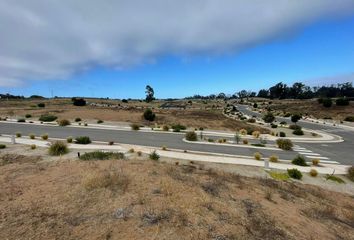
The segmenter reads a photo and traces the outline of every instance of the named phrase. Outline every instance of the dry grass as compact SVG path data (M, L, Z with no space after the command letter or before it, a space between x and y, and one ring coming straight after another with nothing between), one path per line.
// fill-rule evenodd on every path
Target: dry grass
M2 188L0 195L0 239L7 239L312 239L349 239L354 233L352 224L354 204L350 196L332 192L316 187L294 183L280 182L269 179L261 179L244 177L234 174L203 168L196 163L185 165L181 164L177 166L159 162L142 160L70 161L54 161L48 162L16 160L11 163L0 167L0 184ZM328 206L327 210L321 206Z

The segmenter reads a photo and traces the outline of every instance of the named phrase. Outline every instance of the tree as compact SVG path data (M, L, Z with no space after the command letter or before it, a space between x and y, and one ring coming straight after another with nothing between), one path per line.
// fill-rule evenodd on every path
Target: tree
M296 124L302 117L300 114L293 114L291 117L291 121Z
M270 112L266 113L263 117L263 120L267 123L272 123L275 119L274 115Z
M155 113L153 113L151 109L149 109L149 108L145 110L143 115L144 119L150 121L154 121L156 116Z
M78 106L84 106L86 105L86 101L82 98L77 98L73 97L72 99L73 105Z
M270 97L271 98L276 98L283 99L287 97L287 92L288 94L289 89L286 84L284 84L281 82L280 82L269 89Z
M261 98L269 98L269 90L263 89L261 89L258 93L258 95L257 96Z
M146 92L145 90L146 96L146 102L148 102L148 103L153 101L154 99L155 101L154 95L154 91L152 87L148 85L146 87Z
M326 98L322 100L323 106L327 108L331 107L332 105L332 99L330 98Z

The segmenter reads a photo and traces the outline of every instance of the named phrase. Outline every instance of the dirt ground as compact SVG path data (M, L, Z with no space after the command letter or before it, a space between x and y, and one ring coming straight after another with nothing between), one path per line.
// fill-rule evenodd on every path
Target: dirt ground
M70 155L62 158L50 158L38 149L29 155L22 155L1 152L0 181L1 189L0 196L0 239L7 239L273 239L350 239L354 234L354 204L352 196L294 182L283 182L257 177L245 177L237 174L209 168L203 165L178 161L178 165L149 160L145 156L139 157L133 152L128 160L80 161Z
M38 120L38 117L43 114L52 114L56 116L60 119L67 119L71 121L78 117L87 122L95 122L98 120L131 123L135 123L147 126L152 126L156 123L159 125L166 125L181 124L191 128L200 128L218 130L228 130L235 131L244 128L251 127L255 130L262 130L262 127L254 127L244 122L227 118L221 113L225 102L219 101L210 101L205 103L202 101L193 101L191 105L186 101L179 100L177 104L185 105L186 109L164 109L158 107L169 101L155 101L150 104L138 101L131 101L127 103L117 100L88 99L89 103L102 104L98 106L93 106L89 105L82 107L73 106L70 99L54 99L52 100L24 100L0 101L0 117L24 118L26 114L31 114L32 118L27 119L30 121L31 119ZM142 116L145 108L151 107L156 114L156 120L152 122L145 121ZM35 105L42 102L47 105L43 108L39 108ZM111 106L118 106L117 108Z

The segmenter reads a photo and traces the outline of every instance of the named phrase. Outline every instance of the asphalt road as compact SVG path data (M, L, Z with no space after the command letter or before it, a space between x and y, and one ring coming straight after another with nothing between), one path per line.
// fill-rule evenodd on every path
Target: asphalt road
M24 124L0 122L0 134L15 134L16 132L20 132L24 135L28 135L32 133L38 136L48 133L50 137L65 139L70 136L74 137L81 136L88 136L95 141L113 141L117 143L130 144L154 147L160 147L165 146L169 148L194 151L238 155L253 156L255 152L260 152L264 157L268 157L274 154L278 155L280 159L290 160L296 156L296 153L291 151L280 151L261 149L234 147L230 146L212 145L189 143L182 141L184 134L163 133L135 131L109 130L78 127L65 127L42 125Z
M346 130L339 127L328 124L323 124L311 123L306 121L300 120L297 124L305 128L310 129L324 131L337 135L343 138L344 142L338 143L300 143L296 145L298 145L319 154L332 160L344 164L350 165L354 165L354 131ZM259 113L251 111L244 105L237 105L238 110L247 115L261 117L263 116ZM291 122L290 118L276 117L277 121L285 121L290 124Z

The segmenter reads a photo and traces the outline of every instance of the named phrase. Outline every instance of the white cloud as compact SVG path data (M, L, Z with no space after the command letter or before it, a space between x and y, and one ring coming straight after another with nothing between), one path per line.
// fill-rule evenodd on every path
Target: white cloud
M343 74L331 76L322 77L310 79L305 80L301 81L307 85L314 86L321 86L325 85L326 86L334 84L334 85L349 82L353 83L354 81L354 73L346 73L348 74Z
M283 37L303 26L321 18L342 16L354 12L354 0L335 1L331 0L186 0L74 0L1 0L0 5L0 86L16 86L28 80L36 80L65 78L71 75L98 65L119 68L152 61L164 54L187 55L202 54L209 55L241 50L279 37Z

